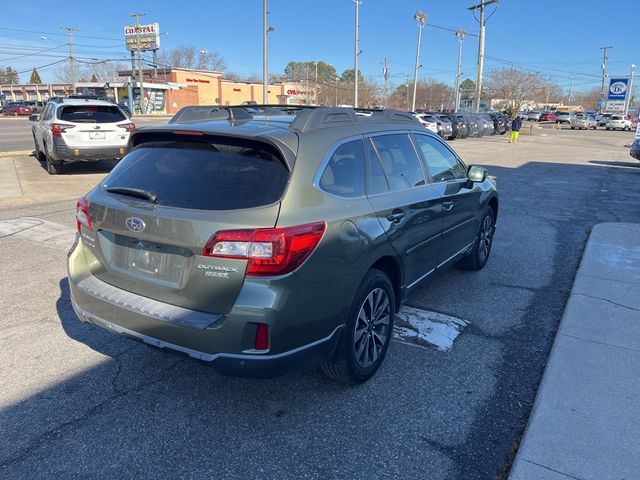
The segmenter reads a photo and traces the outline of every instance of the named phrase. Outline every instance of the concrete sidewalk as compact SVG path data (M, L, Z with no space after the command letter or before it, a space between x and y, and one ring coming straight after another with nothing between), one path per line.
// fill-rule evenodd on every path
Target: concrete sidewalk
M603 479L629 480L640 478L640 224L604 223L593 227L537 395L527 427L510 475L510 480Z

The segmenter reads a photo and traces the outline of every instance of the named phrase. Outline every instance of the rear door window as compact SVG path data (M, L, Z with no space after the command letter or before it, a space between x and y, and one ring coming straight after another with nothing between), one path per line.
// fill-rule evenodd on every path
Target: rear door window
M275 148L263 143L231 139L224 142L168 142L143 144L132 151L118 164L103 183L105 188L118 187L140 189L156 194L158 205L182 208L205 210L230 210L252 208L269 205L280 200L289 179L289 172Z
M70 105L62 108L59 114L60 120L78 123L116 123L127 119L117 106L91 105Z
M426 183L424 174L415 150L408 134L390 134L371 137L371 141L374 147L374 150L384 173L388 185L391 191L402 190L419 186ZM381 188L383 183L371 181L372 185L379 184ZM369 174L373 175L374 171Z
M359 197L364 196L364 162L363 141L359 139L340 144L332 155L324 171L320 180L320 187L325 191L334 195L345 197Z

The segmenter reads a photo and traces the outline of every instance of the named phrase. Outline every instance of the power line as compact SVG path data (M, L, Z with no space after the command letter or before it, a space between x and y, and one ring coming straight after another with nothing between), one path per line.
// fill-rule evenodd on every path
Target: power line
M66 36L65 34L53 32L39 31L31 30L19 29L4 27L0 27L0 30L8 31L12 31L24 33L31 33L41 35L62 36ZM77 35L78 38L85 38L103 40L114 40L116 41L121 39L112 37L104 37L85 35Z

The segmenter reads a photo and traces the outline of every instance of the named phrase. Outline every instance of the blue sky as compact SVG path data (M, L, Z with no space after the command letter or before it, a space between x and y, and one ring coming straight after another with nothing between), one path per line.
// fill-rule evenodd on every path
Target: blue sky
M62 24L80 28L75 38L77 56L100 58L126 58L122 37L123 26L131 21L128 14L135 11L148 13L144 20L160 22L161 30L169 34L162 37L162 48L169 48L184 44L220 53L229 63L228 71L244 76L262 72L262 0L208 1L135 1L103 3L69 0L57 4L50 1L32 0L23 3L7 2L0 16L0 65L10 65L20 71L57 61L66 55L66 36L57 27ZM631 63L640 63L639 36L640 0L607 2L592 0L502 0L487 25L485 69L509 65L547 73L566 89L574 72L574 90L598 86L602 53L599 47L611 45L608 70L611 76L628 75ZM269 24L277 28L270 36L270 72L281 73L288 62L322 60L334 65L339 72L353 67L354 0L269 0ZM469 0L364 0L360 9L360 48L364 50L359 61L363 74L379 81L382 71L382 58L388 58L393 82L399 84L404 73L413 71L417 33L413 15L417 9L428 13L430 24L478 32L478 25L467 7L476 2ZM457 40L452 32L428 26L424 30L420 76L453 83L456 68ZM467 36L463 52L463 74L474 79L478 39ZM55 66L39 69L44 81L54 81ZM28 72L20 78L28 81Z

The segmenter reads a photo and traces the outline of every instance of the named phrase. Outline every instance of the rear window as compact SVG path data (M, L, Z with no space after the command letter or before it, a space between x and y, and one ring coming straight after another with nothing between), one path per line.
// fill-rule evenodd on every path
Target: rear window
M258 142L234 141L229 143L169 142L143 144L128 154L112 171L103 184L107 187L120 187L140 189L157 194L157 203L164 206L203 210L230 210L252 208L268 205L280 200L289 178L288 170L274 147Z
M78 105L62 107L59 113L59 119L64 121L80 123L116 123L127 119L117 106Z

